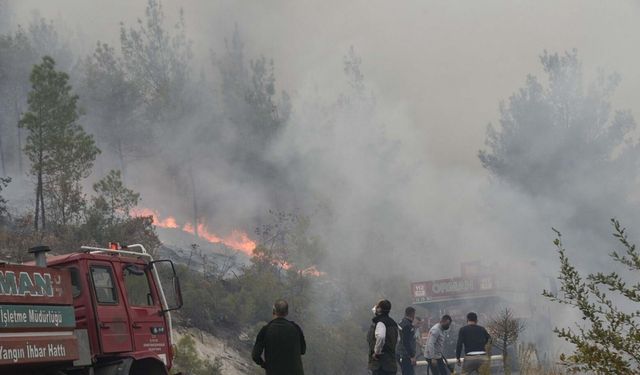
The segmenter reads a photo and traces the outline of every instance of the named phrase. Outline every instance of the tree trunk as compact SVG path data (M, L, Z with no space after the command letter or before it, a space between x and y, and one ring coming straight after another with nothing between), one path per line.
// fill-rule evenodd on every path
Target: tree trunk
M119 160L121 167L120 166L121 172L121 177L124 185L125 183L126 185L126 164L124 158L124 153L122 147L122 141L119 139L117 142L117 152Z
M197 238L199 236L198 231L198 216L199 218L197 199L195 181L192 165L190 160L189 167L189 174L191 185L192 190L193 208L194 232L194 234Z
M38 229L38 217L41 216L42 224L42 230L46 229L45 228L44 208L43 191L43 169L44 167L43 162L44 156L43 154L44 142L42 124L38 130L38 149L37 180L36 209L35 222L35 226L36 232ZM39 215L38 206L39 206L41 215Z
M110 194L110 223L112 224L115 222L116 218L115 199L114 195L112 194ZM128 210L125 214L128 216L129 214Z
M0 136L0 162L2 170L2 175L5 176L7 175L6 171L5 160L4 149L3 147L2 136Z
M17 154L18 158L18 165L20 174L24 173L23 172L22 153L23 152L22 147L22 128L18 126L17 137L17 142L18 150ZM20 118L20 111L17 99L15 99L14 102L15 118L19 120Z
M41 175L42 174L38 173L38 177L36 191L35 212L34 225L35 223L35 231L38 231L38 227L40 208L39 206L40 202L40 197L41 179Z
M191 261L195 250L196 249L192 247L189 257L187 265L187 270L190 270Z
M509 375L511 374L510 367L508 361L508 357L507 346L506 341L502 348L503 356L503 370L505 375Z
M205 253L202 257L203 257L203 279L206 280L207 280L207 257Z
M45 214L44 199L42 176L40 176L40 202L41 214L42 230L44 231L46 228Z
M69 187L65 185L64 177L60 176L58 181L60 192L60 199L58 203L58 209L61 216L61 221L63 226L66 226L67 222L67 218L68 212L67 208L70 202L70 198Z
M41 168L38 172L37 181L36 196L35 219L35 230L38 231L39 227L39 222L43 223L41 229L44 230L45 228L45 214L43 194L43 182L42 171Z
M17 140L18 150L17 149L18 163L19 173L21 174L23 173L22 152L23 152L22 147L22 135L21 128L18 128Z

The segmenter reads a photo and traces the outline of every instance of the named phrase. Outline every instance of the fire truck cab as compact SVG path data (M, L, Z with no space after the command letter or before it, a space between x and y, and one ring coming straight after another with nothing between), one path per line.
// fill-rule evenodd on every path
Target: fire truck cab
M31 367L23 365L18 368L0 368L1 373L32 374L133 375L168 375L171 367L174 354L171 317L170 312L183 306L179 282L173 263L169 260L154 260L141 244L124 247L110 244L110 248L81 247L83 251L46 258L46 269L54 269L69 273L75 318L75 327L73 334L77 341L77 354L72 362L60 363L39 363ZM161 280L170 288L163 290Z

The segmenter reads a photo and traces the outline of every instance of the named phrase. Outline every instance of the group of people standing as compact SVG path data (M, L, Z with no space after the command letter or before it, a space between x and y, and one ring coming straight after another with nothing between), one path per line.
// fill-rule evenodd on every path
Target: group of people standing
M405 315L399 324L390 317L391 303L387 300L381 300L372 309L374 316L367 337L369 346L368 367L372 375L395 375L400 367L403 375L414 375L417 362L417 349L416 330L419 321L416 317L416 311L412 306L405 308ZM288 302L279 299L273 305L273 319L259 331L252 353L254 362L264 368L267 375L304 375L301 357L306 351L306 343L302 329L295 323L287 319L288 311ZM482 367L488 364L487 347L491 338L485 329L478 324L477 313L470 312L467 316L467 324L459 330L456 352L457 363L462 366L462 374L479 374ZM450 371L444 355L445 333L451 326L452 319L449 315L445 315L430 329L424 351L424 355L432 375L449 375Z
M373 375L389 375L396 374L399 366L403 375L414 375L417 362L417 342L415 333L417 325L416 311L412 306L405 308L405 315L399 325L389 316L391 310L391 303L387 300L381 300L373 308L375 316L372 321L368 336L369 350L369 368ZM488 364L488 356L487 347L491 339L486 329L478 324L478 318L476 313L470 312L467 316L467 324L459 330L456 348L456 356L457 362L462 368L462 374L479 374L481 369ZM450 371L444 354L445 332L451 327L452 319L449 315L445 315L430 329L424 349L424 355L432 375L449 375ZM461 356L464 348L464 357Z

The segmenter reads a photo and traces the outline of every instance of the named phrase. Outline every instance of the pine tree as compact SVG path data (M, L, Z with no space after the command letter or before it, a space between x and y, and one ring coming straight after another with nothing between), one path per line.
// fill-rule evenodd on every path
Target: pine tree
M105 177L93 185L93 189L98 195L92 199L94 209L102 213L107 220L111 224L124 219L128 219L130 214L131 209L137 205L140 199L140 194L128 188L123 184L120 171L112 170Z
M144 154L144 149L151 147L148 141L151 135L148 125L141 119L140 110L143 104L143 99L135 84L130 78L124 66L122 59L118 57L114 48L104 43L98 43L94 53L85 60L81 67L84 75L80 88L80 93L83 108L87 108L91 123L98 142L106 148L114 152L119 162L119 168L122 172L122 177L126 180L126 168L129 161Z
M19 26L14 32L0 36L0 162L3 175L8 175L17 169L22 175L23 169L23 135L22 129L15 127L18 122L26 104L29 87L30 66L38 62L37 54L31 43L28 33Z
M30 77L32 88L28 96L28 109L19 122L19 126L27 129L28 133L25 148L25 152L31 163L31 174L36 178L35 225L36 231L41 223L42 230L46 228L45 211L45 198L53 216L61 224L67 224L84 207L84 198L81 191L80 180L90 174L95 158L100 151L96 146L92 136L86 133L77 122L79 115L77 105L78 97L72 93L72 88L68 83L69 77L66 73L55 70L55 62L50 56L45 56L40 64L34 66Z
M488 125L486 141L487 148L478 154L481 163L495 178L530 196L561 200L564 205L572 205L576 211L575 217L583 220L598 210L606 212L626 213L630 212L628 202L623 199L613 203L608 198L612 196L628 197L635 187L627 181L637 178L637 164L640 159L637 144L632 135L637 127L630 110L613 111L612 98L620 81L619 75L601 72L590 83L586 79L576 50L562 54L550 54L546 52L539 58L546 79L541 80L531 75L527 77L525 85L500 106L500 118L498 126ZM584 189L585 185L596 187L591 189Z

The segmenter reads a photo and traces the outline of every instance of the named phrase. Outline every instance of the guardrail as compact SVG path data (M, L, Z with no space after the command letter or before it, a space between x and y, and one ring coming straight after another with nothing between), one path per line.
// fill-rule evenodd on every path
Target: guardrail
M490 363L501 366L502 364L502 355L494 355L490 356ZM416 362L416 366L428 366L428 362L425 360L420 360ZM452 359L446 359L447 363L451 366L455 366L457 360L454 358L450 358ZM464 358L461 358L461 362L464 362Z

